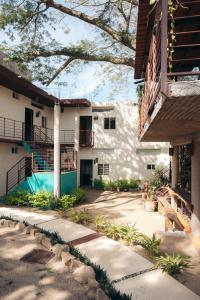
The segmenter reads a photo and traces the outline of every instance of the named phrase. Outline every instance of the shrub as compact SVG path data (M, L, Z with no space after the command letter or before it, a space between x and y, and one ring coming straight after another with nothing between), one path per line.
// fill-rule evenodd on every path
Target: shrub
M108 223L106 227L104 228L103 232L109 237L116 240L124 240L129 243L127 244L132 244L138 241L140 235L137 230L137 229L134 228L134 226L130 226L125 224L116 224L116 225Z
M96 215L94 219L94 223L97 230L100 231L105 230L103 229L107 226L108 222L104 216L102 215Z
M58 202L59 206L60 208L61 206L61 209L65 210L70 208L74 206L76 203L76 197L69 195L63 195L59 200Z
M186 269L190 266L190 257L186 256L176 255L168 255L166 254L165 256L161 256L156 259L157 263L156 264L157 267L162 269L162 271L174 276L180 273Z
M129 188L129 183L127 179L119 179L118 181L117 179L117 184L116 184L118 189L121 191L128 190Z
M55 200L53 194L49 192L43 191L41 191L34 194L29 194L29 205L33 207L36 207L47 208L51 207L53 202L55 203Z
M70 212L70 220L73 222L87 225L91 220L91 218L89 214L89 211L85 209L81 210L75 210Z
M129 188L134 189L139 189L141 181L138 179L130 179L129 182Z
M30 197L29 199L30 195L30 194L25 191L21 190L20 191L14 192L8 195L6 195L5 200L6 204L11 205L22 206L26 206L30 205L30 201L29 203Z
M103 190L104 188L104 183L102 179L96 179L98 178L94 179L94 183L93 184L95 189L99 190Z
M161 240L160 239L156 239L154 235L153 235L152 239L144 235L143 235L141 239L141 240L140 244L149 252L150 256L154 256L158 255L159 251L160 245Z
M71 194L71 197L75 197L76 199L76 204L80 203L86 200L86 195L85 191L81 188L76 188L78 189L73 190Z
M116 187L115 183L110 180L106 180L104 181L103 182L103 189L107 191L111 191L115 189Z

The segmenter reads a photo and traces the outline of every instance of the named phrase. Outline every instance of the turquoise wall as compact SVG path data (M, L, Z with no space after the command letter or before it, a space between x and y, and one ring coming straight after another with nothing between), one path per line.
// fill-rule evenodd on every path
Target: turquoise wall
M40 191L44 191L53 192L54 188L54 176L52 172L44 173L40 172L42 173L33 173L33 175L26 180L21 183L10 192L15 192L19 190L24 190L31 193L36 193ZM77 187L77 173L78 172L74 171L72 172L62 173L61 176L61 194L67 194Z

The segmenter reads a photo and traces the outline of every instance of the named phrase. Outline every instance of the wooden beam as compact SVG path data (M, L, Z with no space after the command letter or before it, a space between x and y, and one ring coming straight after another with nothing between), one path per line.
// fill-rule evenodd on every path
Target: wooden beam
M164 0L162 0L161 6L162 5L161 9L162 13L161 26L161 93L165 94L163 95L168 95L168 91L167 72L167 59L168 53L167 55L168 39L168 1Z

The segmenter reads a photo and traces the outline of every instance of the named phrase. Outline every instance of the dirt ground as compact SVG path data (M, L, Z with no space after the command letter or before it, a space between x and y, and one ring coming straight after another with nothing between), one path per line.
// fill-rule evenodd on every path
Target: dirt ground
M34 238L28 235L19 232L15 229L5 227L0 229L0 300L34 300L39 299L48 300L52 299L61 300L67 299L72 300L88 300L85 286L80 284L73 279L71 273L67 272L67 267L63 266L62 262L55 261L55 258L51 258L46 264L38 263L30 263L20 260L26 255L30 256L29 254L32 250L39 249L47 252L45 248L39 244L36 243Z

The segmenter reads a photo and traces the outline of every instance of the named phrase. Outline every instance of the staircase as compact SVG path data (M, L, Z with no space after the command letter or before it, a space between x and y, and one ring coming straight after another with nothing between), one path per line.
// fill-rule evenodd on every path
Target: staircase
M29 156L25 156L16 163L13 167L9 169L7 173L6 190L6 195L10 191L15 187L21 183L25 180L30 176L32 175L32 158Z

